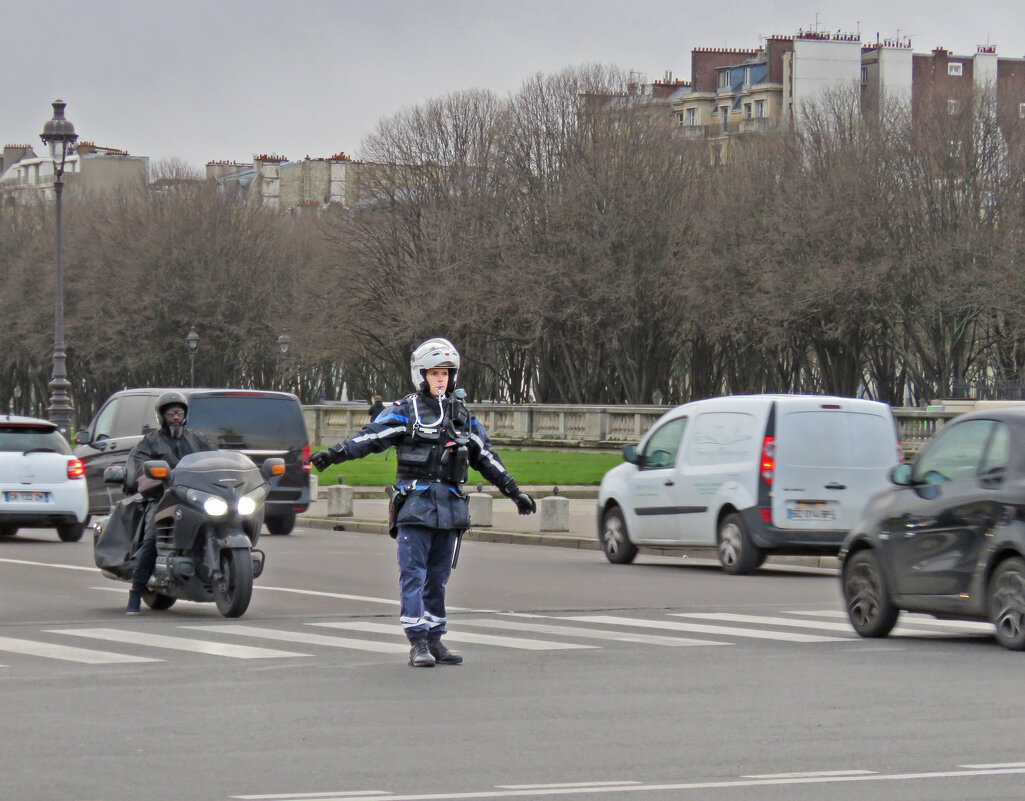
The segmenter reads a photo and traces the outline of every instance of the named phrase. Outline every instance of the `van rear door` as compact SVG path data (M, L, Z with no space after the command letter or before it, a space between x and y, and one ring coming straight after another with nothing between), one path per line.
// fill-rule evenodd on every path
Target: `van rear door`
M800 398L780 402L777 411L772 509L773 524L779 528L797 530L850 530L869 497L886 484L888 471L897 462L898 444L894 419L888 406L870 401L827 398Z

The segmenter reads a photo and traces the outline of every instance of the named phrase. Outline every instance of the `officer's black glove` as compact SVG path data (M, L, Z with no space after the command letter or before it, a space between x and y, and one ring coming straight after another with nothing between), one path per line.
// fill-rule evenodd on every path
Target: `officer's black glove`
M516 505L520 515L527 515L536 512L536 504L533 498L528 494L518 489L511 498Z
M342 451L332 449L315 452L308 460L319 472L323 472L329 465L344 462L347 455Z

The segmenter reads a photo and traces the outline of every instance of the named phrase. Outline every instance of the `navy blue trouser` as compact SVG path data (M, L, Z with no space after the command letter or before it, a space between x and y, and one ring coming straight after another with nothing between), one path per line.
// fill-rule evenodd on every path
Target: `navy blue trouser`
M445 588L450 575L452 558L458 530L437 529L415 524L399 524L397 537L400 578L400 622L410 642L426 637L428 633L441 635L446 631Z
M135 555L135 564L133 572L133 590L141 593L146 591L146 586L154 570L157 556L155 517L158 502L154 499L147 503L144 514L144 530L142 542Z

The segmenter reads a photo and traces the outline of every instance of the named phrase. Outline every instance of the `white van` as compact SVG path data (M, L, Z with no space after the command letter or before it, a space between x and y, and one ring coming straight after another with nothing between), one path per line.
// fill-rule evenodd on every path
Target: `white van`
M637 444L624 447L625 463L610 470L603 478L598 495L599 538L607 559L616 564L632 562L640 545L661 548L715 546L724 569L733 574L747 573L761 565L768 554L834 554L871 494L888 484L888 470L903 459L895 419L888 404L841 397L794 395L751 395L711 398L684 404L664 414Z

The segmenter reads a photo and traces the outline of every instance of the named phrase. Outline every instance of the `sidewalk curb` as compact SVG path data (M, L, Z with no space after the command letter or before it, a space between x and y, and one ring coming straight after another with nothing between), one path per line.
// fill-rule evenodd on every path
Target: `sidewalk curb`
M591 539L560 532L516 532L482 528L471 528L464 535L465 541L492 542L509 544L538 545L586 550L601 550L597 535ZM353 518L338 518L306 517L301 515L296 519L306 527L326 530L387 535L387 522ZM836 557L826 556L770 556L765 563L769 565L786 565L838 569L839 563ZM717 561L716 550L710 547L697 547L677 549L663 549L640 547L639 553L644 554Z

